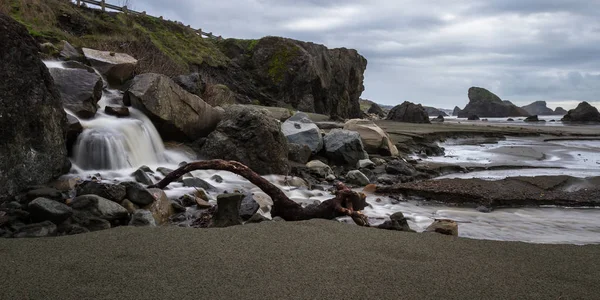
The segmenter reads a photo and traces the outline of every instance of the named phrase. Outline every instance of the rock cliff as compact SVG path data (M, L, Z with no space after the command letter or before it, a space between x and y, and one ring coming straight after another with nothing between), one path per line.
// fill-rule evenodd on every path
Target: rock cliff
M509 117L527 116L531 115L521 108L516 106L509 101L503 101L495 94L483 88L475 87L471 87L468 92L469 103L467 105L457 116L461 118L465 118L476 114L479 117Z
M521 107L531 115L555 115L556 113L551 109L547 107L547 103L544 101L536 101L528 105Z

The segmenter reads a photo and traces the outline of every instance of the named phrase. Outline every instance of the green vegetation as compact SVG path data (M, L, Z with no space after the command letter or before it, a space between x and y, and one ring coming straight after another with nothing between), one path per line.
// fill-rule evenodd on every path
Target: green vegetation
M175 22L167 21L148 16L134 16L111 12L104 13L98 10L87 8L78 8L68 0L3 0L0 9L18 21L26 26L32 36L41 43L48 42L59 45L61 40L65 40L77 47L86 47L109 51L128 53L139 60L138 73L151 72L157 72L169 75L179 74L188 72L191 66L198 65L205 63L212 66L222 66L228 63L228 59L218 48L215 41L203 38L192 29Z
M269 64L269 68L268 73L271 79L276 83L280 83L284 78L284 76L289 68L289 64L292 59L299 54L299 48L294 45L282 45L282 47L279 47L273 55Z

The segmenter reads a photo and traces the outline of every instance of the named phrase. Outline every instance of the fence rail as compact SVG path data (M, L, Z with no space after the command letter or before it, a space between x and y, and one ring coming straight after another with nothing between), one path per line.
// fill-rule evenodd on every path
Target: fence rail
M76 5L81 8L82 3L85 3L97 6L99 6L103 12L109 9L121 12L127 14L143 16L147 16L157 18L163 20L163 16L156 17L151 15L147 15L145 11L139 12L134 10L130 10L127 6L119 6L108 3L104 0L76 0ZM214 35L212 32L205 32L200 29L194 29L187 25L187 27L191 29L201 36L206 36L213 39L222 39L222 37ZM182 25L184 23L176 22Z

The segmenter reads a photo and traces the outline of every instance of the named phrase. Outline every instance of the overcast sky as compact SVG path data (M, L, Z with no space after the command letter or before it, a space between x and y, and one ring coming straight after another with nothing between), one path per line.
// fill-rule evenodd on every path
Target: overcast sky
M599 106L600 94L600 0L348 0L307 0L303 1L281 0L223 0L213 1L191 0L130 0L134 9L182 22L225 37L246 38L258 38L269 35L282 36L324 44L330 48L341 47L357 49L368 60L363 97L379 103L394 105L406 100L442 108L464 107L468 101L467 91L472 85L488 88L505 100L524 105L536 100L546 100L549 107L561 106L572 109L579 101L588 101Z

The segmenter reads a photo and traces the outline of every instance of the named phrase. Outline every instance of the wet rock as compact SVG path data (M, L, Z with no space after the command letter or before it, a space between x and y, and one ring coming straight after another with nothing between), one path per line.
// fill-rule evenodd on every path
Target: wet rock
M370 182L367 176L360 171L356 170L352 170L354 171L349 171L346 176L346 180L351 183L356 185L363 186L368 185Z
M309 169L310 173L320 178L325 178L330 175L333 175L333 172L331 168L326 164L318 160L312 160L305 165Z
M252 194L247 194L242 200L240 205L239 214L243 221L245 221L249 219L259 210L260 206L254 199L254 195Z
M139 209L134 212L131 219L129 223L130 226L156 226L156 222L154 218L152 213L150 211L142 209Z
M193 141L206 136L214 130L221 118L221 111L214 108L197 96L187 92L165 75L147 73L136 76L124 97L124 103L140 110L145 113L156 127L161 136L166 136L175 141L184 142Z
M105 112L106 114L118 117L128 117L130 114L129 110L127 107L107 106L105 108Z
M137 63L136 59L127 54L102 51L86 48L81 48L85 57L95 69L97 69L102 75L106 76L109 83L118 84L122 84L133 77Z
M524 122L538 122L540 121L537 115L532 115L534 116L530 116L524 119Z
M126 187L126 196L128 200L135 204L139 206L145 206L150 204L155 201L154 195L150 191L140 184L135 182L125 182L120 184Z
M403 175L410 176L414 175L415 171L413 167L409 164L401 160L395 160L388 162L389 163L385 166L385 170L388 174L397 175Z
M218 183L222 183L223 182L223 178L220 176L216 174L214 175L213 175L210 179Z
M375 163L370 159L364 159L357 162L357 166L356 166L358 169L369 168L375 167Z
M223 119L214 131L210 134L201 150L201 154L207 158L217 158L238 161L246 165L261 175L272 174L285 174L289 173L288 156L288 142L282 132L278 121L270 117L266 111L238 105L229 106Z
M429 116L421 104L416 104L406 101L400 105L396 106L390 110L388 114L386 119L399 122L418 123L430 123Z
M118 184L112 184L93 181L85 181L77 187L77 196L88 195L96 195L113 201L119 203L126 197L126 187L122 185Z
M185 213L187 211L186 207L185 207L179 203L179 202L175 200L171 200L171 205L173 209L175 214L181 213ZM170 218L171 222L175 216L171 216Z
M61 103L61 97L48 70L40 58L38 44L29 34L27 28L5 14L0 14L0 99L0 187L0 199L16 196L28 186L44 184L68 171L67 150L65 146L66 116Z
M155 197L155 201L151 204L142 208L150 211L155 219L157 225L162 225L168 223L170 217L174 215L175 213L174 209L170 201L164 191L156 188L148 189L148 191Z
M314 122L310 120L306 114L299 112L292 116L281 125L282 132L290 143L303 145L307 145L313 153L319 152L323 147L323 139L320 130Z
M23 226L13 233L13 238L34 238L52 236L56 235L57 231L57 226L53 223L49 221L43 221L45 222L31 224Z
M512 118L508 118L507 121L512 122L515 120Z
M415 231L411 229L406 218L405 217L402 212L396 212L390 216L390 220L386 221L382 224L378 226L378 228L383 229L399 231L411 232L415 232Z
M71 111L81 118L88 119L94 117L98 107L97 102L101 99L103 84L101 77L93 71L79 68L50 68L49 70L60 93L63 107Z
M120 205L112 201L99 196L90 194L76 197L69 204L72 209L77 211L86 213L90 215L104 219L111 222L121 220L128 219L129 212Z
M302 164L306 164L310 158L310 157L312 153L311 149L306 145L295 144L293 143L289 143L288 146L289 150L288 155L288 159L291 161L296 162Z
M427 227L426 232L433 232L443 234L445 235L458 236L458 225L455 221L447 219L436 219L431 225Z
M140 168L141 169L137 169L132 175L137 182L147 185L151 185L154 183L152 179L144 170Z
M189 178L185 178L182 180L184 187L190 187L201 188L207 190L215 189L216 188L204 180L200 178L195 177L191 177Z
M358 161L362 159L367 159L368 155L364 149L362 141L359 133L346 130L334 129L325 135L324 140L325 150L329 159L334 162L341 165L348 165L355 166Z
M45 198L36 198L36 199L29 203L28 207L28 211L30 212L32 220L36 222L50 221L56 224L60 224L71 216L73 212L71 208L65 204L61 203L57 201Z
M166 176L175 170L172 169L163 167L159 167L158 169L157 167L157 172L158 172L164 176Z
M489 207L485 206L479 206L475 209L478 211L484 213L489 213L493 210Z
M241 225L242 223L239 213L240 208L242 199L245 197L243 194L235 193L230 194L222 194L217 197L217 210L213 217L211 227L228 227L230 226Z
M70 114L66 114L67 118L67 126L66 143L70 156L74 145L77 140L78 136L83 132L83 128L79 120L75 117Z
M135 211L139 209L139 207L135 204L127 199L126 199L120 204L131 214L135 212Z
M361 138L365 151L371 154L378 154L388 156L396 156L399 154L398 150L391 140L388 134L382 129L370 120L353 119L348 121L344 125L344 130L354 131L358 132Z
M34 200L34 199L42 197L58 201L62 201L64 197L62 193L58 190L54 188L44 187L45 188L40 188L29 191L26 195L27 200L30 201Z
M76 48L66 41L62 41L63 47L59 54L59 55L61 59L66 61L73 60L80 60L82 57L82 55Z
M586 102L581 102L576 108L568 111L568 112L562 119L563 122L600 122L600 114L597 108L593 106Z
M211 208L212 206L208 201L198 197L194 197L195 203L198 209L204 209Z

